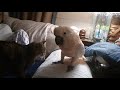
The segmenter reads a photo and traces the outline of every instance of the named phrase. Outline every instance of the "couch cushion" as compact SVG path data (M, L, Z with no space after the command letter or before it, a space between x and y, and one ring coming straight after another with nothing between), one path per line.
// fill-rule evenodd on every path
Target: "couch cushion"
M7 40L13 33L10 27L6 24L0 24L0 40Z
M14 31L21 29L25 30L27 33L29 37L30 43L34 41L35 42L47 41L46 42L46 56L47 56L53 51L57 49L58 49L58 47L55 42L55 37L53 31L56 26L56 25L51 24L49 23L37 22L29 20L16 20L18 21L14 21L12 25L13 32Z
M59 49L59 47L55 42L55 40L54 29L52 29L47 32L46 45L47 50L46 53L46 57L47 57L54 51L58 49Z
M15 31L21 29L25 30L29 36L30 42L30 43L33 42L38 42L45 41L46 37L47 31L43 30L46 28L46 23L32 21L30 20L18 20L14 22L13 21L12 29Z
M66 63L64 61L64 64L52 64L52 62L55 62L61 60L61 50L57 50L53 52L52 52L44 62L38 67L36 72L34 74L32 78L92 78L92 76L91 71L89 67L85 62L81 61L80 64L76 65L74 69L72 71L68 72L66 72L68 64L70 63L70 61L68 57L65 57Z

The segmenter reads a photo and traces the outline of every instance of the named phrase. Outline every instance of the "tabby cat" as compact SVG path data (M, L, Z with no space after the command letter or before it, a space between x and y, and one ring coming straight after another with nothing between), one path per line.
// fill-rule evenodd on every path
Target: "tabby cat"
M34 58L39 55L39 56L43 56L44 58L45 54L45 47L44 45L45 41L38 43L34 43L34 42L27 45L23 45L16 43L13 41L0 41L0 77L4 77L4 76L12 73L13 74L18 77L25 77L25 73L24 73L27 68L34 63Z

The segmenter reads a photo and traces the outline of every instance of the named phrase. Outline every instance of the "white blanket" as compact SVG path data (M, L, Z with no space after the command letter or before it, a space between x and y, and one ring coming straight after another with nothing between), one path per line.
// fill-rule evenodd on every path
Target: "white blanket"
M57 61L59 61L61 58L61 50L57 50L53 52L52 52L48 58L46 60L41 66L39 66L37 70L33 76L33 78L92 78L92 75L90 69L87 64L80 64L75 67L72 71L68 72L66 72L67 68L67 65L65 64L52 64L52 62Z

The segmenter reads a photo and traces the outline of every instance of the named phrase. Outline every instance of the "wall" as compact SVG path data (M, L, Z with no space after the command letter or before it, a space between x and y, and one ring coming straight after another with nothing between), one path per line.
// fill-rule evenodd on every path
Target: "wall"
M56 22L55 23L56 25L65 26L71 26L69 27L74 26L78 28L78 31L82 29L85 29L87 32L86 37L88 38L92 38L92 35L94 31L95 22L96 16L94 13L90 12L58 12L56 18Z

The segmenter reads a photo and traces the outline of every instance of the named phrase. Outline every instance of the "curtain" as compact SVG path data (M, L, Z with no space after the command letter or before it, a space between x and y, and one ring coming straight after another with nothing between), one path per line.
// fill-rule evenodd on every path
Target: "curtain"
M0 23L4 22L3 21L3 14L4 16L3 12L0 12Z
M18 18L22 20L31 20L40 22L51 23L52 21L53 16L53 12L8 12L10 17L13 17Z

